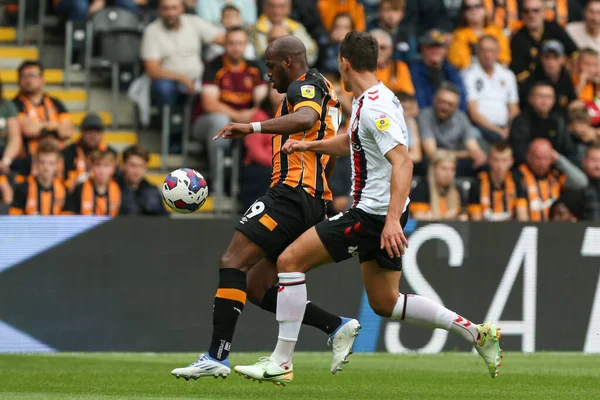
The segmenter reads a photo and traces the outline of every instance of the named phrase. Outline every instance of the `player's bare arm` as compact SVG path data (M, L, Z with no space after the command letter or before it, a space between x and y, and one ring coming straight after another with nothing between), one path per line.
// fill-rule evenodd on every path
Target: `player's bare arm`
M310 107L302 107L293 113L261 122L261 126L260 133L271 134L289 135L305 131L311 129L319 118L318 112ZM249 134L254 133L254 129L251 123L229 123L222 128L212 140L216 140L220 137L227 139L231 139L242 138Z
M345 134L340 134L330 139L310 142L302 142L295 140L288 139L282 148L282 151L288 154L296 152L301 152L308 151L340 157L350 155L350 147L349 136Z
M406 147L402 145L398 145L385 154L386 159L392 164L392 169L390 187L390 201L385 224L381 237L381 248L386 250L390 257L399 257L404 254L404 249L408 247L408 241L403 232L400 221L404 205L408 196L410 189L413 169L413 165Z

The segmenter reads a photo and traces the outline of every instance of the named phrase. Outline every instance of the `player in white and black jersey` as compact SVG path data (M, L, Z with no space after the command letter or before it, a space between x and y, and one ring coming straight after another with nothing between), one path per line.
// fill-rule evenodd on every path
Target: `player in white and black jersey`
M263 357L256 365L235 367L236 373L257 380L285 384L293 379L292 356L298 336L307 299L305 273L318 266L358 255L365 287L371 308L379 315L406 322L455 332L473 344L486 363L490 374L494 378L498 375L501 358L499 329L492 323L477 325L454 312L424 297L398 292L402 266L402 256L408 243L402 229L407 218L413 166L407 151L407 131L400 102L376 77L378 43L370 34L353 31L346 36L340 47L339 62L341 76L346 89L352 91L355 97L348 134L317 142L287 140L282 149L288 153L309 151L337 156L351 155L353 172L352 193L354 202L350 210L320 223L307 231L289 246L278 258L279 290L276 315L279 322L279 335L276 349L270 357ZM346 356L340 363L340 368L351 352L351 345L342 353Z

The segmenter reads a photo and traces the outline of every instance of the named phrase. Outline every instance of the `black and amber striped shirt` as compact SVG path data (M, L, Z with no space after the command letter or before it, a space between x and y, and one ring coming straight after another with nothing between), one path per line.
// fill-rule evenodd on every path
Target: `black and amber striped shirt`
M326 200L332 200L332 195L325 178L325 168L331 156L309 152L299 152L287 155L280 150L288 138L300 141L315 141L333 138L337 132L341 115L341 108L333 85L315 69L312 69L291 84L277 112L276 117L291 114L303 107L310 107L318 113L319 118L311 129L290 135L274 135L273 140L273 169L271 186L280 183L293 187L300 185L312 196Z
M66 194L66 189L60 178L55 178L49 187L43 187L34 176L29 176L23 181L15 185L15 192L13 202L9 210L9 214L14 215L59 215L63 213L63 208L65 204Z
M492 221L504 221L516 219L516 207L527 207L527 200L525 191L520 178L515 172L508 171L500 187L495 187L488 172L482 172L478 174L478 179L471 187L469 194L469 203L468 207L469 215L482 214L483 220Z
M102 194L97 191L91 179L89 179L84 182L79 184L68 198L65 208L65 214L91 215L102 216L109 216L114 217L120 214L122 201L122 195L121 190L117 182L111 179L108 185L108 190Z

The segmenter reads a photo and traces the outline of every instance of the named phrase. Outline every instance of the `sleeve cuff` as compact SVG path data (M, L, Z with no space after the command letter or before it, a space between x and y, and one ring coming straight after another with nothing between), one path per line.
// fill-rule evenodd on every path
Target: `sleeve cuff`
M321 117L321 114L322 110L320 106L320 105L313 101L304 101L295 105L294 108L296 110L303 107L309 107L313 109L318 113L319 117Z

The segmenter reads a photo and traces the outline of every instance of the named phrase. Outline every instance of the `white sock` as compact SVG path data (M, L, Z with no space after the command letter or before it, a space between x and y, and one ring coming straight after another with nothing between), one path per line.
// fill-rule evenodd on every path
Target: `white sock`
M279 273L279 290L277 298L277 305L276 318L279 323L279 332L277 345L270 358L285 369L292 365L292 357L298 337L306 307L307 299L307 293L305 281L305 273Z
M440 328L458 334L470 343L477 343L479 339L479 334L476 325L452 311L424 297L412 294L400 294L397 302L392 314L391 318L399 321L405 321L412 324L432 328Z

